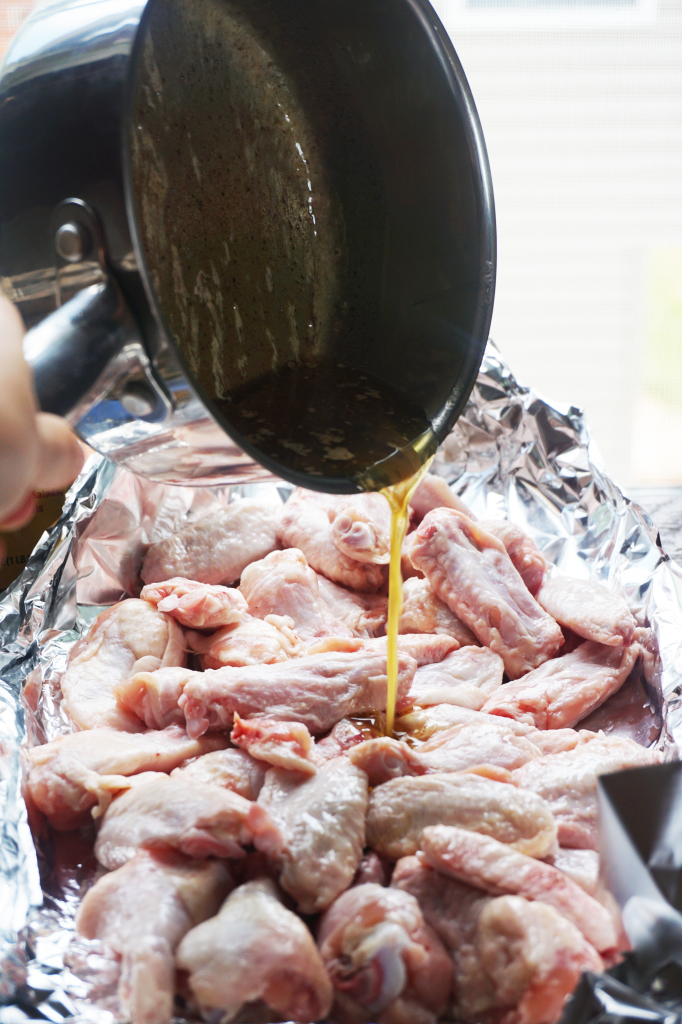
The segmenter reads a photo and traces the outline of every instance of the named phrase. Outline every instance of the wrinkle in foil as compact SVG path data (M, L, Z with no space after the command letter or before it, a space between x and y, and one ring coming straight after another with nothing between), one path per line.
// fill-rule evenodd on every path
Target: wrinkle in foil
M62 517L38 545L21 576L0 602L0 1005L0 1024L16 1024L29 1018L50 1021L79 1020L108 1024L121 1018L115 996L118 967L98 944L73 941L73 923L80 896L97 872L86 837L39 835L34 846L21 794L21 745L47 741L71 727L60 709L59 679L71 648L102 608L139 592L139 569L145 545L168 534L179 521L194 519L245 495L284 501L291 488L285 484L213 489L171 487L142 480L94 456L69 492ZM479 517L505 516L525 528L561 572L604 581L625 595L640 624L652 627L650 653L641 671L626 684L630 689L587 727L613 729L658 745L671 757L682 738L682 570L662 552L654 524L606 474L579 409L554 407L517 381L491 342L468 406L437 455L434 467Z

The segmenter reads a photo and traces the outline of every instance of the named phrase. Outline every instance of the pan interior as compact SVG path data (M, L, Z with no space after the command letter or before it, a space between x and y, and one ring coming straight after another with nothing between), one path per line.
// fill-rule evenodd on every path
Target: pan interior
M186 365L215 415L245 449L284 476L334 491L385 485L409 474L434 447L431 424L461 384L471 358L471 327L477 287L476 257L477 217L470 155L449 88L411 7L400 0L386 6L336 0L326 5L299 0L152 0L136 75L132 123L132 177L145 260L162 313Z

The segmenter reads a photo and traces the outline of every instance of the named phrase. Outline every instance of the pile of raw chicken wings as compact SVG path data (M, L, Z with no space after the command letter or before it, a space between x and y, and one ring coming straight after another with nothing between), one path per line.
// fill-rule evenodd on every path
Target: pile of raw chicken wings
M659 755L628 738L580 729L580 721L623 685L639 657L647 657L648 630L639 627L622 597L598 583L560 576L523 532L507 521L476 521L438 476L426 476L412 500L410 526L402 552L404 606L400 623L396 730L384 736L389 507L381 494L335 497L297 490L283 506L243 498L197 521L184 523L145 553L140 599L126 599L101 614L73 650L61 683L63 713L73 730L26 752L25 794L32 818L61 831L90 828L101 872L82 900L77 919L78 941L92 940L117 969L121 1015L135 1024L166 1024L175 1013L211 1021L430 1024L438 1019L497 1024L554 1024L583 970L600 971L616 961L626 946L614 900L598 881L596 778L602 773L655 762Z

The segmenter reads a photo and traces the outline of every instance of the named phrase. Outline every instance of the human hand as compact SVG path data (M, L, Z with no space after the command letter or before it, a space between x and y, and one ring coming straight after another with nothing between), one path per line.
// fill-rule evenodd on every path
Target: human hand
M30 371L24 359L22 345L24 327L17 309L0 292L0 531L18 530L29 522L35 512L33 490L62 490L75 479L83 465L84 454L78 440L64 420L51 414L38 412Z

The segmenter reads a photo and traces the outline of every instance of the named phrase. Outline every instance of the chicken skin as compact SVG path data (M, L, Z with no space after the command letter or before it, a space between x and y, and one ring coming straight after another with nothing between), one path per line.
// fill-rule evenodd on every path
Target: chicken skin
M471 725L477 728L494 729L502 733L528 738L537 750L539 756L573 749L579 742L587 742L597 734L590 731L567 728L548 730L539 729L527 722L474 710L454 704L440 704L423 708L416 707L400 716L396 722L396 732L409 738L412 743L422 744L438 734L457 727Z
M423 763L418 753L405 743L388 736L377 736L360 742L347 750L350 762L365 772L372 788L380 786L392 779L425 774L429 771L428 767Z
M595 851L589 849L567 848L560 847L558 851L546 860L550 864L567 875L590 895L595 896L599 888L599 854Z
M632 642L637 624L624 599L597 581L577 579L558 575L545 580L536 597L540 605L562 625L570 629L579 636L598 643L617 647Z
M96 807L96 817L103 813L117 792L130 787L130 778L148 771L169 772L186 760L224 747L228 744L224 737L206 737L199 740L189 739L183 728L172 726L166 730L141 733L127 733L107 728L95 729L59 736L50 742L30 749L25 753L27 772L25 786L27 796L57 830L66 831L78 828L86 822L90 811Z
M632 670L640 652L637 642L629 646L611 647L588 641L571 652L546 663L520 679L506 684L490 696L481 710L489 714L510 717L531 724L542 730L567 728L575 725L620 688Z
M249 499L240 499L221 509L194 522L184 524L167 538L150 546L144 559L141 576L144 582L150 584L179 577L207 584L230 584L238 579L248 564L264 557L278 546L277 534L281 512L280 506Z
M270 615L264 620L246 613L238 624L226 627L208 635L193 631L186 632L187 644L192 652L197 655L203 669L217 669L225 666L242 667L247 665L270 664L286 660L298 654L301 644L293 626L293 620L287 617Z
M530 593L537 598L538 592L549 569L549 564L537 546L528 535L516 525L506 520L487 520L479 522L480 527L502 542L514 566L523 580ZM544 609L552 614L548 608Z
M186 721L188 733L193 736L203 735L208 729L231 728L235 711L243 718L272 718L303 723L314 736L326 732L348 715L368 715L386 707L386 655L380 651L362 649L324 652L306 657L289 659L281 664L251 665L243 668L229 667L201 672L172 669L139 674L115 688L118 699L152 728ZM406 707L406 697L417 666L410 656L400 654L398 668L398 709Z
M391 511L385 496L376 492L365 492L360 494L334 496L328 506L331 539L340 552L357 561L378 564L388 564L390 557Z
M411 741L425 741L439 732L457 725L484 722L492 727L523 736L540 732L534 726L511 719L488 715L483 712L453 704L438 704L426 707L416 707L400 716L396 723L396 733L407 735Z
M594 947L586 940L577 927L551 906L540 902L531 902L519 896L504 896L491 900L482 910L477 926L476 947L482 968L491 980L497 1005L510 1008L503 1018L503 1024L553 1024L560 1019L563 1008L577 984L583 971L601 972L605 965Z
M141 848L172 848L194 858L215 857L236 859L243 856L243 847L252 843L266 852L279 848L281 841L278 831L262 807L223 787L199 782L187 776L171 778L161 773L154 773L114 800L105 814L95 845L95 855L101 864L111 870L121 866Z
M332 538L326 501L299 488L289 499L283 509L278 534L282 546L286 548L296 548L301 551L312 568L332 581L355 590L373 592L379 589L384 581L384 569L382 565L358 560L350 557L339 549Z
M306 727L302 723L281 721L272 719L242 719L235 712L234 723L230 738L235 745L249 752L253 758L290 771L297 771L307 775L315 774L316 766L313 755L313 741Z
M133 713L118 704L113 691L114 685L143 670L152 671L165 666L183 666L186 662L182 631L174 620L145 601L130 599L113 606L99 615L84 638L72 648L67 668L60 683L63 696L62 707L72 721L81 729L106 727L129 732L142 731L144 725Z
M165 668L158 671L138 673L129 678L117 683L113 687L113 694L120 707L137 717L140 723L151 729L164 729L171 725L185 726L185 716L178 703L192 670L179 668Z
M404 1024L430 1024L447 1006L451 991L452 964L447 952L433 930L425 923L417 899L398 889L388 889L374 883L364 883L344 892L324 914L319 925L319 948L335 990L333 1018L341 1024Z
M382 652L361 649L357 651L322 653L273 665L232 668L189 674L178 703L185 715L189 735L199 736L209 728L231 726L234 712L245 718L263 717L302 722L313 735L325 732L341 719L350 715L372 714L386 706L386 658ZM401 654L398 660L398 707L403 706L416 668L414 659Z
M476 937L479 918L484 908L493 898L481 890L432 869L417 856L407 856L400 859L395 866L391 881L391 887L410 894L417 900L426 922L437 934L452 957L454 976L452 1017L470 1019L497 1005L493 983L482 968L476 947Z
M465 504L452 490L444 479L433 473L427 473L420 482L410 500L410 506L417 520L421 522L430 511L442 508L449 508L457 511L473 520L476 520L471 511Z
M365 839L365 824L368 796L367 776L342 755L325 762L312 777L305 778L299 774L275 768L268 771L258 802L281 833L283 846L271 858L279 870L279 884L295 899L302 913L314 913L325 908L350 885L361 860Z
M235 890L227 899L216 916L187 933L180 944L177 954L177 966L189 972L189 986L203 1014L227 1023L235 1019L244 1004L264 1005L280 1019L312 1024L326 1018L332 1004L332 986L312 936L303 922L280 903L273 883L268 880L247 882Z
M223 626L234 625L241 621L247 610L246 601L237 589L200 583L178 577L143 587L140 597L154 606L160 611L169 614L184 627L196 629L217 629Z
M502 659L487 647L467 646L450 653L440 662L418 668L408 696L416 706L425 707L446 703L451 703L478 710L482 708L487 698L502 685L504 666Z
M353 634L342 620L336 618L320 594L317 575L309 566L302 552L294 548L273 552L265 558L248 566L243 572L240 587L251 614L261 619L274 614L291 618L295 632L303 641L326 635L349 636Z
M76 918L76 931L86 939L99 939L122 961L118 992L122 1009L132 1024L168 1024L173 1015L175 980L174 950L183 936L201 922L215 914L232 885L227 867L220 861L193 861L169 851L140 851L123 866L99 879L86 893Z
M442 662L450 653L457 650L459 646L458 641L454 637L443 635L414 633L416 634L399 634L397 644L399 653L408 655L416 660L418 667L429 665ZM387 640L385 636L365 641L359 646L367 650L379 651L385 656L387 649Z
M441 634L452 636L462 646L476 645L478 641L472 632L434 592L427 579L413 576L404 580L402 587L402 608L399 626L399 633L416 633Z
M470 829L490 836L531 857L544 857L554 849L556 838L556 826L548 805L534 793L470 773L435 773L415 777L397 778L375 788L370 797L367 819L367 842L376 852L393 860L416 853L422 842L422 833L430 826L443 823L458 826L457 832Z
M328 606L335 619L344 622L354 636L368 638L384 635L387 617L388 603L387 597L379 594L358 593L333 582L316 573L320 596Z
M364 740L350 749L348 755L351 761L366 772L373 788L395 778L439 772L456 772L472 770L480 766L496 767L507 773L541 756L541 751L530 739L497 728L484 721L458 725L436 732L431 738L416 749L392 737L383 736Z
M565 1001L574 989L582 970L602 971L604 965L598 954L576 927L551 906L516 896L489 897L480 890L434 871L413 856L397 862L391 886L412 894L418 901L426 920L440 937L452 956L455 976L455 998L452 1014L457 1019L478 1021L493 1009L505 1024L556 1024Z
M550 865L527 856L487 835L442 825L424 829L421 839L420 857L432 868L495 895L519 895L551 905L568 920L574 923L594 948L601 953L612 953L617 948L619 939L615 923L609 911L577 885L565 874Z
M511 771L541 756L541 751L534 741L533 734L523 736L500 730L486 721L478 721L467 724L456 725L436 733L419 747L418 753L421 763L434 771L461 771L482 764L487 764Z
M174 769L170 774L172 778L188 778L201 783L209 783L226 788L251 801L256 801L264 782L268 765L252 757L247 751L230 748L220 750L194 758L186 764Z
M423 571L437 596L467 625L480 642L502 657L508 675L514 680L551 658L563 643L563 635L559 626L535 601L510 559L502 542L459 513L449 509L438 509L428 514L416 532L410 555L414 565Z
M598 735L588 743L581 743L571 750L541 757L531 763L520 766L511 774L516 786L532 790L542 796L551 808L558 826L558 841L561 846L598 850L598 808L597 779L599 775L660 762L662 756L656 751L647 749L632 740L623 737Z

